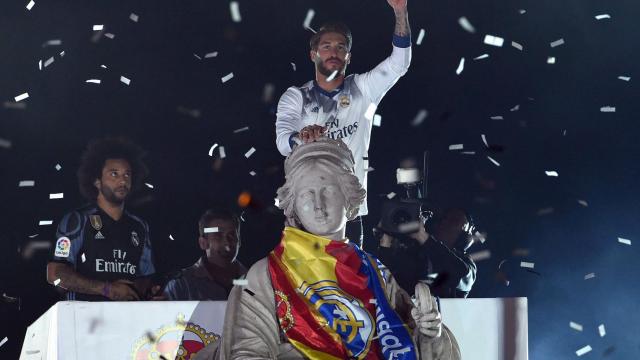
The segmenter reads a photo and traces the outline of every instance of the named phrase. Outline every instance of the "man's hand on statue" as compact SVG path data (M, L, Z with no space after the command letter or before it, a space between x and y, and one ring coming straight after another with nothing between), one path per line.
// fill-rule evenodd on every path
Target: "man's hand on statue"
M162 287L159 285L153 285L155 286L151 287L149 296L148 300L155 301L162 301L167 300L167 298L162 291Z
M122 301L139 300L139 296L133 288L134 283L132 281L124 280L118 280L111 283L108 298L112 300L118 301Z
M415 286L416 306L411 310L411 314L416 324L416 331L428 337L433 338L441 336L442 326L441 316L435 305L429 289L426 284L419 282Z
M324 136L325 128L319 125L310 125L305 127L300 131L299 136L303 143L307 143L312 142Z
M388 4L395 10L397 11L400 10L406 10L407 6L407 0L387 0Z

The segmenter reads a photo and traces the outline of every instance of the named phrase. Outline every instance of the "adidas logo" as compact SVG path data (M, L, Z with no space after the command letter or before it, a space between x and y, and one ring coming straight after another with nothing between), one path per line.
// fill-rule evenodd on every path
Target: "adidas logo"
M98 231L94 238L97 239L105 239L105 238L101 232L99 231Z

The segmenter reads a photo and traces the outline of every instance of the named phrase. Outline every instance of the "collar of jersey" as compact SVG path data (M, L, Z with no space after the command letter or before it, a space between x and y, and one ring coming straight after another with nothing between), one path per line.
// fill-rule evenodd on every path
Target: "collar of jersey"
M313 80L313 85L316 90L322 94L330 98L332 98L343 90L344 86L344 80L342 83L339 87L334 90L330 92L327 91L321 88L318 84L316 80Z

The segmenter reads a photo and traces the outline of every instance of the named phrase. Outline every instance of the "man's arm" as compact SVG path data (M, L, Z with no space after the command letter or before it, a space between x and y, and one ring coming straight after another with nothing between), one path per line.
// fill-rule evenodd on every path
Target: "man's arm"
M277 109L276 130L276 144L278 149L283 156L287 156L291 153L293 137L302 129L302 122L301 118L302 114L302 105L303 101L301 92L297 89L292 87L288 89L281 97L278 103Z
M125 280L119 280L112 282L105 282L88 278L76 272L70 265L58 262L49 262L47 266L47 281L54 286L58 279L57 287L58 286L66 290L84 294L97 295L101 295L113 300L117 300L121 301L128 300L139 300L139 297L133 288L133 282Z
M387 0L390 6L393 8L395 16L395 26L394 35L401 37L405 37L410 35L410 30L408 18L407 0Z

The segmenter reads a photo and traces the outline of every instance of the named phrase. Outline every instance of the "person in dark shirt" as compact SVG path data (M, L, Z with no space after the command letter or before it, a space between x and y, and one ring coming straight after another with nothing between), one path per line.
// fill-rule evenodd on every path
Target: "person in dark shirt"
M233 286L233 280L242 278L247 273L247 269L236 259L240 246L240 222L237 216L230 211L223 209L209 209L199 219L199 232L198 245L205 252L195 264L182 270L179 277L170 281L165 287L164 294L167 300L227 300L230 291Z
M78 174L79 186L82 194L91 204L65 214L58 225L53 257L47 266L47 282L66 290L66 299L71 300L104 301L109 300L138 300L154 291L158 291L159 287L151 288L150 275L155 274L148 226L146 222L125 210L125 202L131 193L142 185L148 171L142 160L142 150L136 145L122 138L107 138L91 142L83 155Z

